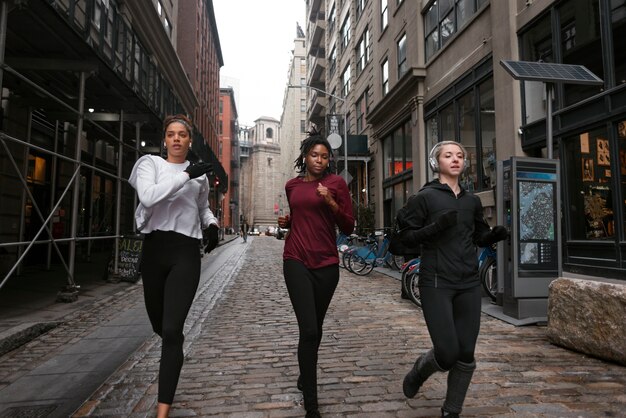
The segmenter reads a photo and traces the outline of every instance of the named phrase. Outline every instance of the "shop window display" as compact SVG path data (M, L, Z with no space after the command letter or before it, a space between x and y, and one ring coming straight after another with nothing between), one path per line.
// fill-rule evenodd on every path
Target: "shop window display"
M568 156L568 178L573 180L570 184L570 197L572 205L571 238L577 240L594 240L613 239L615 235L615 224L613 216L613 192L611 188L611 171L610 162L611 158L608 137L604 128L588 132L584 132L566 141L566 152Z

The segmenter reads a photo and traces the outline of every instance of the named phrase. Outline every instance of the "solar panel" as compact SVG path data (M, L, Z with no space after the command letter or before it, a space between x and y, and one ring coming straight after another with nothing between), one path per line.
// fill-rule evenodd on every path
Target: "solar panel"
M517 80L530 81L555 82L559 82L571 84L580 84L599 85L603 84L603 80L599 78L592 72L582 65L561 64L541 62L513 61L508 61L500 60L501 65Z

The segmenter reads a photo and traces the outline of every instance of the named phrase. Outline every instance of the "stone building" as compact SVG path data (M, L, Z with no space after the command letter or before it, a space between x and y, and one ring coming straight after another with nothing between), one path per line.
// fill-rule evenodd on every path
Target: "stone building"
M626 160L626 109L624 105L626 4L607 0L524 1L455 0L447 1L365 1L320 0L307 2L308 84L333 95L310 92L307 119L321 123L328 113L348 114L348 133L366 134L372 163L367 172L369 197L376 210L376 227L391 226L397 210L433 175L427 168L428 151L440 140L457 139L469 150L469 169L462 182L466 188L480 195L489 223L496 223L496 162L509 160L511 156L548 157L546 122L547 99L541 82L518 82L506 72L500 62L508 60L584 65L602 80L602 86L557 83L552 101L554 158L561 160L561 198L565 209L561 217L563 270L621 278L626 277ZM350 161L351 175L355 175L356 164Z
M253 228L258 228L262 234L267 228L276 226L276 220L279 213L279 199L284 185L281 173L281 150L279 142L280 130L280 121L270 117L261 117L255 121L255 125L248 130L249 156L243 160L241 170L241 182L240 187L244 190L242 199L242 213L245 221Z

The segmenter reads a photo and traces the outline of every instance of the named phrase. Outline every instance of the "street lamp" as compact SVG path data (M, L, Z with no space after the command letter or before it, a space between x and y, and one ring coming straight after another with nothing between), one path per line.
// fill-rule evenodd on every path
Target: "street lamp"
M347 132L348 118L348 114L347 109L344 109L344 139L343 143L344 149L344 179L347 185L348 181L348 156L347 147L348 137ZM345 108L347 102L345 98L332 94L324 90L308 85L288 85L287 88L305 88L313 90L329 96L342 102Z

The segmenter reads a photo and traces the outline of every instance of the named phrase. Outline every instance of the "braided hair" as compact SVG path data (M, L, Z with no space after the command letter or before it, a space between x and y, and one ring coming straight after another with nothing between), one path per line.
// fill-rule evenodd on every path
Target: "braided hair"
M300 148L300 154L294 162L294 169L300 174L304 174L306 171L306 164L305 159L307 155L314 146L318 145L322 145L327 148L331 162L333 156L332 149L328 141L322 136L317 132L310 132L308 137L304 139L301 143ZM327 174L331 172L331 163L325 168L324 174Z

